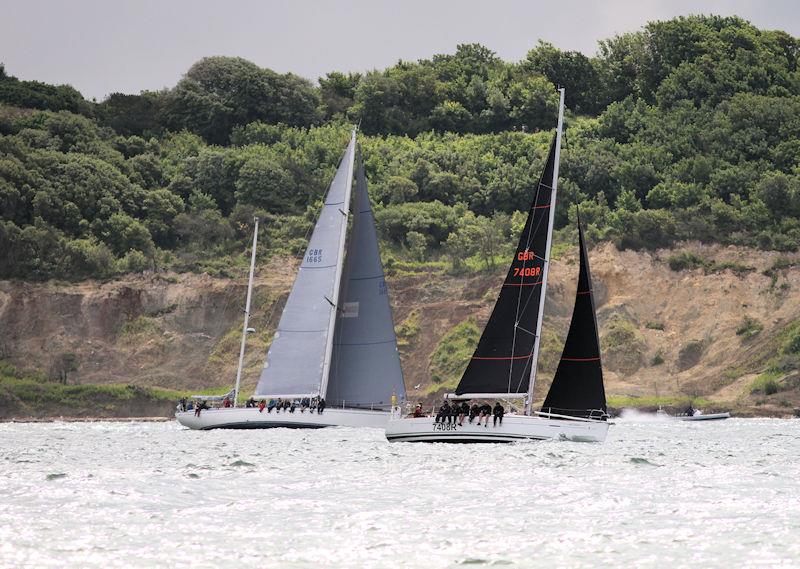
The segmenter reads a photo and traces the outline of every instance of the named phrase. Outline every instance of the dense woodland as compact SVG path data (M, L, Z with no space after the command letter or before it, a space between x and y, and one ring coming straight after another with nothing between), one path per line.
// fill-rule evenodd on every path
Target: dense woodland
M504 62L483 45L459 45L454 53L362 74L331 72L314 84L293 74L279 74L236 57L208 57L194 64L172 89L135 95L113 94L101 102L87 101L73 87L18 80L0 65L0 279L107 278L120 273L159 268L224 272L241 263L254 214L267 220L263 255L294 253L301 250L353 124L360 123L362 145L378 226L387 254L414 260L446 259L452 271L464 270L470 257L489 267L520 227L555 125L558 99L555 85L566 86L568 106L556 227L571 227L577 204L595 239L608 239L625 248L659 248L687 239L750 245L766 249L795 250L800 246L800 40L780 31L764 31L736 17L701 16L650 23L641 30L604 40L593 58L540 42L521 62Z

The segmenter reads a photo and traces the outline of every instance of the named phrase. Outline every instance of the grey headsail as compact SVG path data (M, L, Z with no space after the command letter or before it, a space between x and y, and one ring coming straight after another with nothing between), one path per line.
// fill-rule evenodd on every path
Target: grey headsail
M303 396L323 392L331 358L335 310L338 301L353 174L355 146L354 132L327 193L324 205L314 229L299 270L283 311L256 389L256 396Z
M388 293L380 257L373 213L370 204L361 156L357 152L354 218L342 280L342 292L334 339L334 349L327 393L327 404L352 407L389 406L393 391L401 401L406 396Z

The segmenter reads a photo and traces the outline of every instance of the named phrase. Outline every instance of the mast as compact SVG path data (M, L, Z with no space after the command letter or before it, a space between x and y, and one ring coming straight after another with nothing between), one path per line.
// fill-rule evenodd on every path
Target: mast
M252 247L246 303L244 314L244 319L236 379L234 395L234 407L237 406L246 342L248 330L254 272L258 231L259 217L254 217L254 231Z
M554 160L549 213L549 221L542 278L542 286L539 300L540 302L535 334L534 346L528 390L525 406L525 414L530 414L533 402L533 395L537 369L545 301L546 295L547 279L549 271L553 227L560 160L560 152L563 121L565 89L559 88L560 97L559 110L555 146L555 156Z
M349 210L354 170L355 151L349 154L344 201L339 211L345 218L345 228L341 232L338 247L338 255L333 287L333 297L329 301L332 306L328 328L319 394L320 398L326 398L327 389L330 372L336 321L339 310L339 298L341 290L341 278L343 270L345 249L347 234L347 219L349 215ZM355 148L356 129L352 129L350 145Z

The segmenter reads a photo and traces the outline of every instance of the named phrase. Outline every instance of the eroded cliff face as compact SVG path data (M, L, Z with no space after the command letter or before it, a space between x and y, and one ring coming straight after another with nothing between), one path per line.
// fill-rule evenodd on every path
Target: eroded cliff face
M617 250L610 244L603 244L590 251L608 394L641 397L670 394L700 396L735 406L788 412L800 402L792 371L781 379L781 392L766 397L751 393L752 383L769 358L778 354L785 339L781 334L800 317L800 270L792 264L800 258L739 248L690 244L683 248L708 262L707 267L674 272L665 261L673 252L647 253ZM42 284L0 282L0 355L17 367L53 375L68 368L69 381L84 383L125 383L196 390L233 384L247 279L220 279L202 275L169 275L128 277L108 283ZM410 394L436 396L431 388L430 357L449 329L474 316L480 329L488 316L504 269L492 273L458 278L430 270L387 278L398 325L415 312L419 324L400 352ZM276 258L258 270L251 323L258 331L250 337L243 390L253 389L294 275L295 262ZM537 398L543 397L570 321L577 271L577 252L571 252L553 262L543 332L543 348ZM764 328L753 335L738 333L747 317Z

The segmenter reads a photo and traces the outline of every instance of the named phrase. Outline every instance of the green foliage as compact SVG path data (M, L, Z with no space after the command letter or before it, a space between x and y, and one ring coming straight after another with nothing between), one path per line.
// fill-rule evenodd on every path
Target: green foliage
M678 369L682 371L693 367L699 363L707 347L707 342L702 340L692 340L682 345L679 351L677 363Z
M83 114L91 114L91 106L77 90L67 85L55 86L35 81L21 81L7 74L4 66L0 63L0 102L19 107L55 111L63 110Z
M704 268L709 264L706 260L689 251L680 251L682 252L671 255L668 260L668 264L671 270L676 271L691 270L699 268Z
M780 391L781 385L779 379L781 372L768 371L758 376L750 385L750 394L756 394L771 395Z
M665 360L661 352L655 354L651 360L650 364L652 365L650 366L657 366L663 364Z
M167 389L120 384L96 385L98 384L67 385L58 378L54 381L49 381L44 376L23 373L6 363L0 361L0 399L3 403L4 411L24 415L31 413L50 412L61 415L65 414L94 416L107 413L125 412L125 407L134 402L168 405L190 394Z
M648 321L645 326L648 329L650 329L662 331L665 329L663 322L649 321Z
M630 347L638 342L638 337L635 327L629 320L619 317L612 317L605 327L605 333L603 337L603 346L608 349L619 348L619 347L626 348Z
M395 330L398 344L401 348L407 346L412 342L419 332L420 328L420 313L416 308L399 324L397 325Z
M140 316L125 323L121 328L118 335L119 338L129 341L133 338L138 338L155 333L159 330L155 320L153 318L145 316Z
M764 328L763 324L759 321L746 315L736 330L736 334L743 337L746 340L758 335Z
M667 261L671 270L676 271L703 269L706 274L713 274L729 270L738 276L743 276L748 273L755 271L755 267L747 266L732 262L718 262L711 260L705 259L689 251L681 251L670 256Z
M429 368L433 382L440 388L454 388L462 375L477 344L480 334L474 318L469 318L452 328L441 340L431 355L429 362Z
M690 403L696 407L706 407L714 404L710 401L702 398L697 398L674 396L652 396L646 397L614 396L607 397L609 407L620 409L623 408L644 408L655 409L661 407L671 407L679 409L685 409Z
M237 125L244 125L256 121L283 123L294 126L308 126L319 121L319 96L308 81L291 74L281 75L240 58L215 56L205 58L194 64L173 90L168 93L165 104L164 115L167 125L177 130L184 128L200 134L209 142L223 144L228 142L232 129Z
M303 249L319 203L334 173L352 122L361 121L360 139L381 239L399 255L445 261L454 272L492 268L518 236L550 144L558 97L553 85L566 84L566 133L563 141L559 205L555 213L556 229L574 226L577 205L593 239L611 240L621 248L658 249L689 239L794 252L800 244L800 76L797 66L798 40L782 32L760 30L737 17L694 16L647 24L642 30L603 41L595 58L540 43L519 63L507 63L479 44L458 45L454 52L363 74L328 73L316 87L294 75L276 73L239 58L211 57L195 63L173 89L136 95L113 94L99 104L86 101L73 89L17 80L0 68L0 249L0 278L107 278L120 271L140 270L142 254L152 265L161 259L178 269L226 271L221 260L235 260L247 244L250 219L257 214L267 220L263 248L270 254L294 254ZM685 252L668 261L675 270L751 272L752 267L708 261Z

